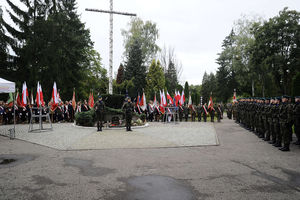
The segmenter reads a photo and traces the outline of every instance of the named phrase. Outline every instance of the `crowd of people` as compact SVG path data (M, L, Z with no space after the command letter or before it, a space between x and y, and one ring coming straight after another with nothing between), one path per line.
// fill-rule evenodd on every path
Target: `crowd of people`
M0 125L12 124L14 121L14 112L15 114L16 123L30 123L32 113L33 114L38 115L40 111L39 109L30 109L38 106L29 103L25 106L19 105L16 101L15 105L6 103L4 101L0 101ZM75 113L80 112L85 112L91 109L86 100L84 100L82 104L81 101L77 102L75 109L72 104L72 101L68 101L62 102L58 105L54 107L51 106L51 102L48 103L48 106L44 106L42 109L42 114L44 115L47 113L49 113L52 123L59 122L74 122L74 117ZM42 120L47 120L44 116ZM38 117L33 120L38 121Z
M223 117L223 113L224 107L220 104L213 106L207 106L207 104L201 105L189 105L185 104L181 106L180 105L176 106L169 104L165 107L161 107L153 103L153 101L151 101L147 104L146 109L143 109L133 101L134 111L138 114L144 114L145 118L144 119L151 122L154 121L159 122L157 121L170 122L175 120L178 121L197 121L201 122L202 121L206 122L208 117L210 117L210 121L214 122L216 116L218 123ZM91 107L86 100L77 102L76 106L72 105L72 101L61 102L53 108L50 101L47 106L44 106L42 110L43 115L49 113L52 123L69 122L74 122L75 113L80 112L84 112L88 111L93 108ZM33 114L38 115L40 111L39 109L30 109L37 106L29 103L25 106L20 105L16 102L14 106L10 102L10 104L5 103L4 101L0 101L0 125L4 124L12 124L14 119L14 111L16 118L16 123L30 123L32 113ZM38 121L38 117L33 120ZM46 120L45 116L42 120Z
M296 135L297 141L293 143L300 146L300 96L296 96L294 102L292 97L285 95L281 97L265 98L246 98L240 99L231 105L228 105L228 109L227 113L229 119L233 118L236 122L241 124L247 129L257 134L258 137L263 139L263 140L267 141L275 147L277 147L282 151L290 151L290 144L292 140L293 128Z
M220 121L223 117L223 113L224 109L222 105L220 104L219 104L215 106L207 106L206 102L204 105L198 104L198 106L194 105L189 105L187 104L175 106L169 103L166 107L162 108L161 107L154 104L153 101L150 101L147 106L147 107L144 111L142 110L137 106L135 106L135 113L136 111L139 115L140 114L144 113L146 116L146 120L151 122L154 121L158 122L160 121L167 122L174 121L174 116L176 121L181 121L179 122L186 121L196 121L197 117L197 121L201 122L203 119L203 122L207 122L207 117L211 117L211 122L214 122L215 115L217 117L217 121L220 122Z

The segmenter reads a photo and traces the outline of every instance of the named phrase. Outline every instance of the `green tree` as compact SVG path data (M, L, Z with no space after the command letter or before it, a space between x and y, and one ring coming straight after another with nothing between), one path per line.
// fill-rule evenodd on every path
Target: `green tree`
M124 80L124 67L121 63L120 66L119 66L117 75L116 82L117 84L121 84Z
M122 34L124 38L124 45L125 49L124 56L128 57L130 52L133 45L135 45L135 44L137 40L141 47L143 61L145 66L150 66L150 65L152 61L156 56L156 55L160 48L159 47L156 43L156 39L157 40L159 36L159 32L155 23L148 21L145 22L139 18L132 18L131 22L129 24L129 29L127 30L122 30Z
M91 48L88 54L89 65L88 66L85 75L84 79L81 80L81 88L79 88L79 96L86 98L84 99L88 98L89 92L91 90L92 90L94 94L103 94L107 93L108 79L107 75L107 71L106 69L102 67L101 60L102 60L100 54L95 50Z
M189 86L188 81L186 81L184 87L185 100L187 100L184 102L188 103L190 93L189 90Z
M265 22L262 26L258 26L254 29L255 43L253 53L253 62L262 66L262 70L271 71L274 81L275 85L279 90L276 94L291 94L291 85L293 76L299 71L300 65L299 59L300 53L300 13L294 10L289 10L285 8L279 12L279 15L272 18Z
M146 68L144 64L144 61L140 42L136 39L133 44L130 47L126 60L127 60L125 66L125 79L128 80L133 80L134 87L132 89L128 91L130 96L135 96L138 92L141 94L146 85L146 79L145 81L146 73Z
M75 0L52 0L28 1L20 0L25 6L24 10L20 8L9 0L6 1L10 7L9 15L15 24L14 27L3 21L3 25L8 33L7 40L13 52L11 62L11 68L7 67L6 73L10 75L12 80L16 82L20 85L22 81L27 81L28 88L36 87L37 80L41 82L43 88L45 99L49 101L53 82L57 82L58 87L62 87L60 95L64 99L68 99L72 97L72 92L74 87L79 88L76 90L78 95L85 94L79 90L83 87L83 79L88 76L86 75L89 64L88 54L92 46L89 32L81 21L76 9L76 4Z
M147 99L153 99L155 93L157 93L157 95L159 91L164 89L165 87L165 78L164 73L159 61L157 59L157 63L155 60L153 60L149 68L149 72L147 73L146 80L147 86L146 84L146 89Z
M9 79L9 75L7 74L8 62L8 46L5 34L5 31L2 24L3 19L2 16L3 11L2 10L1 5L0 7L0 64L1 68L0 69L0 73L3 79L4 78Z
M168 67L168 68L165 74L166 85L167 89L170 94L172 93L172 94L174 93L176 88L178 84L177 74L176 69L174 63L170 61Z

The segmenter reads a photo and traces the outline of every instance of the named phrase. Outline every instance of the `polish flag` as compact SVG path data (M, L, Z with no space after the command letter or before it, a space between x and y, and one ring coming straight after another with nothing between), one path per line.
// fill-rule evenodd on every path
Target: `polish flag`
M56 83L55 81L53 87L52 96L53 104L56 105L58 104L58 96Z
M37 87L37 91L36 100L37 106L44 106L45 104L44 100L43 99L43 95L41 85L40 86L39 81Z
M210 99L208 105L208 109L210 109L214 110L213 105L212 95L211 97L210 95Z
M91 92L89 96L88 104L90 108L91 106L91 108L94 107L94 99L93 92Z
M27 104L28 92L26 82L24 82L22 89L22 106L26 106Z
M173 99L172 98L169 94L167 90L167 98L169 101L169 103L173 105L174 103Z
M136 106L139 107L140 101L140 95L138 94L136 102Z
M192 105L192 101L191 96L189 96L189 100L188 105L190 108Z
M180 106L184 104L185 100L184 90L182 90L182 94L180 100Z
M180 103L180 99L181 99L179 91L175 91L175 96L174 94L176 107L178 107L178 106ZM179 103L179 104L178 105L178 103Z
M233 99L233 103L237 102L236 101L236 90L234 90Z
M144 92L143 93L142 98L140 104L140 105L141 108L144 112L147 106L146 103L146 98Z
M75 92L75 88L73 91L72 105L74 112L76 109L76 105Z
M16 105L18 106L22 106L22 102L20 98L19 91L17 91L16 99L17 103Z

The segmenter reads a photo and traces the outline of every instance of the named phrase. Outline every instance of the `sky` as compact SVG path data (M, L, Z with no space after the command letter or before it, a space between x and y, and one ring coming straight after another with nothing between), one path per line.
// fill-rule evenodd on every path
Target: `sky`
M190 85L201 84L204 72L210 73L211 72L215 73L218 67L216 63L217 54L221 52L221 44L225 37L230 33L235 21L239 19L244 15L251 17L257 15L265 19L268 19L277 15L285 7L295 10L300 11L300 0L184 0L113 0L113 6L115 11L136 13L138 17L145 21L149 20L157 24L159 31L159 38L157 43L161 48L164 46L174 48L178 60L182 63L183 71L180 80L181 85L187 80ZM109 14L92 12L85 11L85 8L91 8L109 10L109 4L110 0L77 0L78 4L78 13L88 29L90 29L91 38L94 43L95 49L100 53L104 67L108 69L109 51ZM129 28L130 17L121 15L114 15L114 23L113 70L115 75L120 64L124 61L123 54L124 51L123 40L120 30ZM7 7L3 0L1 0L0 5Z

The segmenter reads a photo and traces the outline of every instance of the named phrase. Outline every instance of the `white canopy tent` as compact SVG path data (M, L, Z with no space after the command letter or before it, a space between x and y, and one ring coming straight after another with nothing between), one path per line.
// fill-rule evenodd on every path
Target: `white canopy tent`
M0 78L0 93L15 93L15 83L4 79ZM10 138L12 138L12 133L14 138L15 132L15 108L14 110L14 127L12 131L11 129ZM13 106L15 106L15 98L13 101ZM14 94L13 96L15 96Z
M7 80L0 78L0 93L15 93L15 83L13 82L11 82Z

